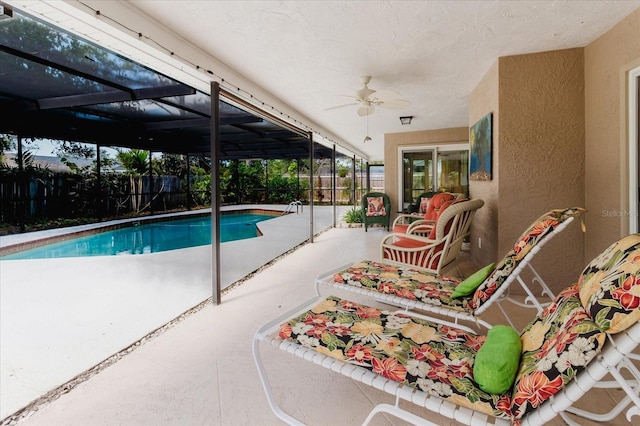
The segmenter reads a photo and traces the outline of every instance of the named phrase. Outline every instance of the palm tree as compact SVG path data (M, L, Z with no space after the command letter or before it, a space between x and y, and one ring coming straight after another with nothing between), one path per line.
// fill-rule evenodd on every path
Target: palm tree
M147 151L136 149L132 149L128 151L119 150L116 157L118 161L125 169L130 181L130 192L132 210L137 213L141 210L142 196L142 177L148 170L148 162L149 156Z

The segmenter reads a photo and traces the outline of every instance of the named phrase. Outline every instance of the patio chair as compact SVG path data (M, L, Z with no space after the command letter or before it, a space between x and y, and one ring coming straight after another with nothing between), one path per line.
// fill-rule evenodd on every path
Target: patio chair
M253 355L270 407L276 416L289 424L303 424L299 420L282 410L275 399L260 354L260 342L267 342L284 351L394 396L395 404L380 403L374 406L363 424L368 424L377 413L387 413L414 424L436 425L427 419L400 406L400 401L404 400L466 425L542 425L559 415L568 420L567 412L591 417L599 415L574 409L573 404L593 388L609 373L626 395L612 411L615 418L627 406L627 419L640 414L640 372L633 366L624 377L621 372L632 351L640 345L640 297L635 289L640 283L640 235L633 234L614 243L584 269L577 282L563 291L518 334L508 326L492 328L486 336L442 322L428 321L414 314L367 306L332 296L312 299L295 309L267 323L257 331L253 341ZM341 395L340 388L320 389L314 384L313 391Z
M407 309L424 311L453 318L456 323L460 320L472 322L487 328L492 326L478 317L495 302L509 323L513 327L513 322L501 304L506 301L528 308L535 308L539 314L542 310L544 305L536 296L555 297L540 275L531 264L533 257L556 235L566 229L573 220L584 213L584 208L570 208L550 210L535 220L516 241L513 247L480 284L476 289L461 297L451 297L462 280L454 277L431 274L414 267L392 265L386 261L380 262L366 260L353 264L343 266L320 276L316 280L316 292L320 296L320 286L328 286L362 294L380 301ZM514 281L518 283L527 294L524 303L509 296L509 288ZM522 277L525 268L529 270L533 277L528 284ZM536 285L540 287L539 291L534 292L528 285Z
M385 237L381 243L381 257L385 263L398 265L413 266L432 274L438 275L443 271L456 265L457 258L465 238L469 235L471 223L477 210L484 205L484 201L479 199L472 200L458 200L448 201L443 204L443 209L434 225L427 228L428 236L421 236L412 231L413 223L405 234L393 233Z
M413 233L420 236L427 236L441 213L450 205L452 201L456 199L456 194L448 193L431 193L435 195L428 199L424 197L420 198L428 201L421 214L402 214L398 215L391 226L392 232L397 233Z
M366 233L369 226L373 224L381 224L386 227L387 232L389 230L391 209L389 197L385 193L379 192L370 192L363 195L361 200L361 204L363 212L363 221Z
M431 191L427 191L422 193L416 198L414 202L407 207L406 212L409 214L416 213L424 215L426 213L426 209L428 205L430 200L434 195L438 194L438 192Z

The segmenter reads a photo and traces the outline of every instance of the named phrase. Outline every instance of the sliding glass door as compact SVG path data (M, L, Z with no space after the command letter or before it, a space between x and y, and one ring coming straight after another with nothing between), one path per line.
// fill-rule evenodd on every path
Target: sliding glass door
M403 155L403 208L405 208L424 192L433 191L434 186L433 171L433 159L436 153L432 150L426 150L417 152L405 152Z
M443 151L439 150L437 157L437 171L438 181L437 190L441 192L445 192L462 193L468 196L469 192L469 182L468 178L469 162L469 150Z
M406 210L409 205L415 203L422 193L431 191L463 193L468 196L469 192L469 181L468 177L469 163L469 151L468 144L456 144L450 145L406 148L401 148L401 177L400 181L401 207L402 211Z

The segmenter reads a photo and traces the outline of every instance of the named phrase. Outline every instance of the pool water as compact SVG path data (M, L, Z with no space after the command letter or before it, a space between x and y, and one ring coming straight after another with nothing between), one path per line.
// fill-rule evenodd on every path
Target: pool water
M146 254L211 244L211 216L205 216L196 218L179 219L133 226L76 238L31 249L1 257L2 260L34 259L95 256ZM230 213L220 215L220 241L225 242L251 238L259 236L256 223L276 217L268 214L244 213Z

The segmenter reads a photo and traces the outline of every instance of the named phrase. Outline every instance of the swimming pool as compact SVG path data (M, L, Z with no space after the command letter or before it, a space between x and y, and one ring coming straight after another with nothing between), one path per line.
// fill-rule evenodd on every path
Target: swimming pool
M206 215L193 218L177 219L131 226L75 238L68 240L49 244L0 257L1 260L39 259L50 258L97 256L145 254L211 244L211 215ZM241 212L220 214L220 242L225 242L258 237L259 233L256 223L276 217L276 213L251 213Z

